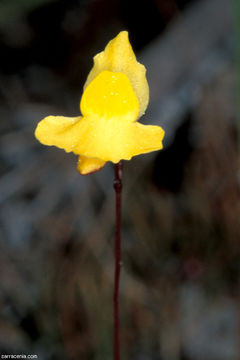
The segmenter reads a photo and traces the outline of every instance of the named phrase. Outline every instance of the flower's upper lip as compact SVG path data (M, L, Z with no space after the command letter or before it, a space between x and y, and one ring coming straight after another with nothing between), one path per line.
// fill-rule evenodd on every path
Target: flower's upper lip
M128 38L128 31L121 31L115 38L108 43L105 49L94 57L94 65L87 78L84 88L85 89L94 78L104 70L108 70L114 72L119 72L125 74L128 78L138 99L139 105L139 118L144 114L148 104L149 100L149 89L146 77L146 70L144 66L137 61Z

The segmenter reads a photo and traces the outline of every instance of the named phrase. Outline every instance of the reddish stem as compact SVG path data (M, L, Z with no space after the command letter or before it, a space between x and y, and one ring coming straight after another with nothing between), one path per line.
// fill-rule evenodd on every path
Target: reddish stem
M114 312L114 360L120 360L120 353L119 330L119 283L120 279L121 257L121 204L122 182L122 177L123 165L121 160L119 163L115 165L114 170L115 175L114 182L114 187L116 195L116 221L115 244L115 264L114 287L114 294L113 298Z

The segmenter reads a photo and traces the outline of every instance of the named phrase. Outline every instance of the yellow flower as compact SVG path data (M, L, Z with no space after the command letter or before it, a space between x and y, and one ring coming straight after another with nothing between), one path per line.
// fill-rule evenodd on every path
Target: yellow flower
M105 50L94 57L94 65L87 78L80 104L81 116L72 118L60 116L49 116L40 121L34 134L43 145L54 145L65 150L79 155L78 170L81 174L87 174L101 169L108 160L117 164L121 159L130 160L133 156L161 149L164 132L161 127L140 124L136 121L144 113L149 101L149 92L145 67L137 62L133 51L128 39L127 31L123 31L106 46Z

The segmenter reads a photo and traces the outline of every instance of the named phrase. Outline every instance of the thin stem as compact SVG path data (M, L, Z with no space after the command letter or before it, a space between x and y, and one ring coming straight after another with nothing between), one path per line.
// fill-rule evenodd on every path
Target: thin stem
M119 163L115 165L114 170L115 175L114 182L114 187L116 195L116 221L115 244L115 264L114 287L114 294L113 298L114 312L114 360L120 360L120 354L119 331L119 283L120 279L121 257L121 204L122 182L122 175L123 165L121 160Z
M237 106L236 110L237 127L238 153L240 156L240 103L239 99L240 93L240 47L239 43L240 31L240 5L239 0L232 0L233 12L234 37L234 52L235 72L236 94L236 106Z

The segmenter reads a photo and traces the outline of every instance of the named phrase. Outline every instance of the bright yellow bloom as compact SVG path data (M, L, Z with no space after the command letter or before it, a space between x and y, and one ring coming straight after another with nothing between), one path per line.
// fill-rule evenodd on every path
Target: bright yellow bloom
M49 116L39 122L34 135L43 145L54 145L65 150L79 155L78 170L81 174L87 174L100 169L109 161L116 163L122 159L130 160L133 156L161 149L164 132L160 126L141 125L137 120L144 112L148 104L149 96L149 91L145 73L145 67L137 62L133 51L128 39L128 33L124 31L106 45L105 50L94 57L94 65L88 76L80 104L80 109L83 116L71 118L60 116Z

